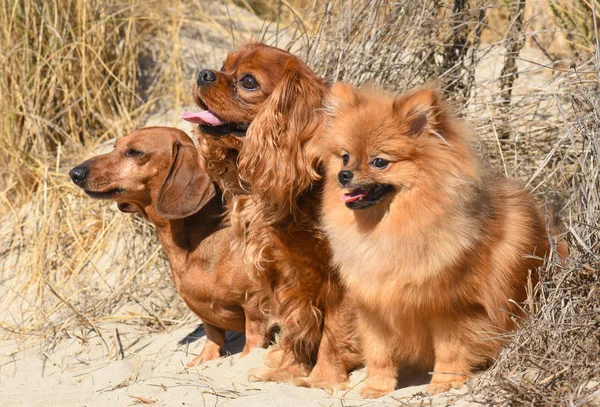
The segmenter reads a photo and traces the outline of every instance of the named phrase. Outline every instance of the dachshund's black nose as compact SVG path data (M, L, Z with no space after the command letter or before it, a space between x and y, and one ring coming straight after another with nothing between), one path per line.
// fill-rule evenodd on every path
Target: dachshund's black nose
M205 85L203 84L213 83L217 80L216 75L212 70L204 69L199 72L197 79L197 85L200 86Z
M75 184L79 186L85 181L88 175L88 168L81 166L79 166L72 169L71 169L69 173L70 177Z
M338 181L341 186L344 187L352 180L353 176L353 175L352 171L346 170L338 172Z

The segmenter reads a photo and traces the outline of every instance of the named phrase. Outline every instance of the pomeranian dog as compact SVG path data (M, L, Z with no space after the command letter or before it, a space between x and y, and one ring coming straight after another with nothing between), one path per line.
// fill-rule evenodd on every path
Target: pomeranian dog
M373 87L359 91L346 84L334 84L327 105L330 117L323 145L326 173L322 212L323 226L332 246L334 263L339 265L342 279L358 309L358 324L368 375L361 396L371 398L382 396L396 389L398 370L408 364L434 368L428 391L432 394L460 387L476 369L484 367L498 354L501 344L498 334L515 329L514 315L520 314L517 304L525 299L528 276L555 249L563 258L568 255L567 243L554 244L547 233L544 215L530 194L515 181L489 176L480 166L471 149L467 133L436 90L424 87L396 97L387 96Z

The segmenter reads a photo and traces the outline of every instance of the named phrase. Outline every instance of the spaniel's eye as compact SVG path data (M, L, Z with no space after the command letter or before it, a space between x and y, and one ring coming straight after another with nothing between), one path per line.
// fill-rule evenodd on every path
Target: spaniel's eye
M145 154L143 153L145 152L131 148L125 152L125 156L130 157L139 157Z
M245 76L241 78L240 83L243 88L247 90L254 90L258 89L258 84L255 78L251 75L245 75Z
M349 161L349 155L346 153L342 155L342 157L343 165L347 165Z
M371 164L374 168L379 169L383 169L387 167L388 166L390 162L389 161L379 157L373 160Z

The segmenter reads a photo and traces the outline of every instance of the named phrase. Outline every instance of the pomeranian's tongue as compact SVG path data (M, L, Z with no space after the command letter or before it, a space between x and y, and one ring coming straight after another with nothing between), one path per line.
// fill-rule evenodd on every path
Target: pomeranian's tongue
M182 114L182 118L187 121L193 123L197 124L201 124L213 126L219 126L225 124L209 111L193 112L187 112L183 111Z
M341 200L346 203L353 202L361 199L365 197L366 196L368 191L361 190L357 190L352 192L344 194L341 196Z

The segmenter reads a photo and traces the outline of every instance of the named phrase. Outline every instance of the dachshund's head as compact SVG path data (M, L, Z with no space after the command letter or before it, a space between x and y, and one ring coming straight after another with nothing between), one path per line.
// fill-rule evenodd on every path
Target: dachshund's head
M215 196L215 189L209 177L203 170L199 153L189 136L178 129L165 127L149 127L136 130L130 134L116 141L114 150L106 154L96 156L78 165L69 172L72 181L86 192L92 198L116 201L120 210L124 212L146 212L144 208L152 206L159 215L168 219L181 219L196 213Z

